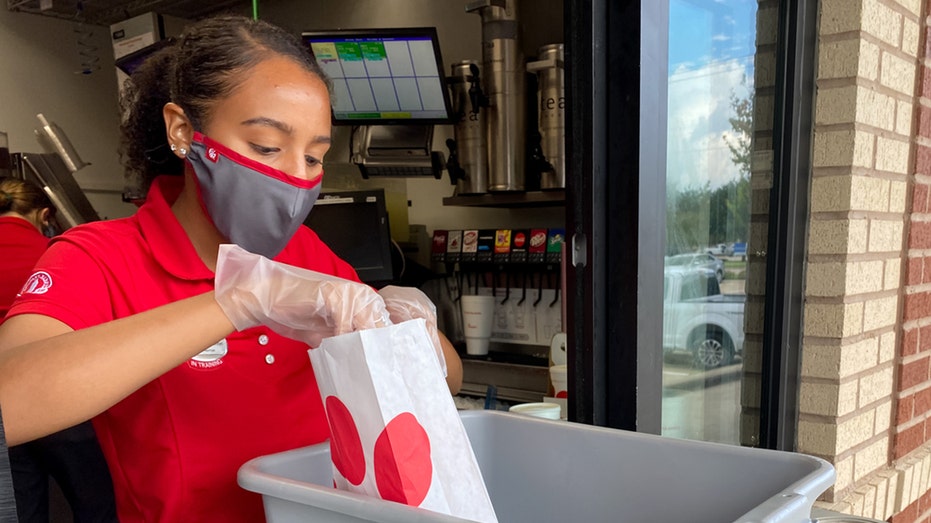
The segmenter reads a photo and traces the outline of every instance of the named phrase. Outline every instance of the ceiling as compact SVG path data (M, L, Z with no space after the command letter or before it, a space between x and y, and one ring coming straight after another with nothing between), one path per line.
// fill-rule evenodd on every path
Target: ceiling
M112 24L142 14L153 11L163 14L191 20L195 20L222 11L235 8L241 9L250 5L249 0L6 0L9 11L32 13L108 27Z

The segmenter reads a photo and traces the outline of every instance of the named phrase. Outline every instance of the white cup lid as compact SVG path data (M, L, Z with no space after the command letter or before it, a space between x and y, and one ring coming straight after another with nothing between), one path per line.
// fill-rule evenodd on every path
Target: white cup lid
M531 416L549 419L560 420L561 410L560 405L553 403L536 402L534 403L527 403L514 405L509 408L509 411L512 412Z

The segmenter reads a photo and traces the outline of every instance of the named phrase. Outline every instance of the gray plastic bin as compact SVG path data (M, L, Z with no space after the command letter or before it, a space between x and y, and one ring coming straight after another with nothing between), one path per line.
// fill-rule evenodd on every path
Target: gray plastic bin
M500 523L535 522L658 522L723 523L727 522L808 523L814 500L834 482L834 469L827 461L800 454L681 440L494 411L466 411L461 414ZM262 494L268 523L317 522L461 522L466 520L334 489L328 443L252 459L241 467L237 481L245 489Z

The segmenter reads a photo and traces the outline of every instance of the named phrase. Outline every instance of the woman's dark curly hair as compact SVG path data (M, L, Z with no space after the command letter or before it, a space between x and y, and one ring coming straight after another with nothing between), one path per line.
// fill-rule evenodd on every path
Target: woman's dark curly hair
M189 27L177 41L152 55L133 74L125 85L121 101L124 120L121 126L120 153L129 178L144 194L154 178L161 174L182 175L184 169L183 162L169 150L162 111L167 102L179 104L197 131L210 118L212 109L217 102L229 96L244 78L243 73L264 60L276 55L291 59L324 81L329 89L329 82L309 51L299 38L272 24L239 16L218 16L201 21Z

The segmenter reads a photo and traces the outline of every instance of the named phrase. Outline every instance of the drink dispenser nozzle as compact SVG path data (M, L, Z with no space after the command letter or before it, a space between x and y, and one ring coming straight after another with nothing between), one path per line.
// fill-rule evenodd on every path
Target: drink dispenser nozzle
M471 102L472 109L471 113L477 115L482 107L486 107L490 104L488 98L482 90L480 80L480 68L474 63L469 65L469 70L471 74L470 81L469 79L470 86L468 91Z
M447 138L446 143L449 153L448 159L446 164L446 168L449 173L451 185L456 185L457 181L466 179L466 174L459 161L458 152L458 146L456 141L451 138Z

